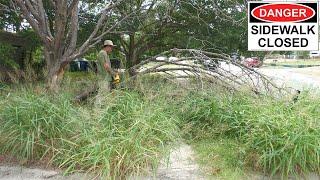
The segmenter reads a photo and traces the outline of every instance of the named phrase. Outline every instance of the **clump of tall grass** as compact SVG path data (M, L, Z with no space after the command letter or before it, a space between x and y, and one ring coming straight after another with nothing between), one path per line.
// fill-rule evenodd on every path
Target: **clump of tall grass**
M261 100L257 103L252 103L252 110L245 112L244 123L249 124L245 126L241 126L241 129L247 128L247 133L242 138L247 145L248 153L260 155L259 156L258 162L264 170L269 170L272 174L279 173L285 176L292 174L299 174L310 171L320 173L320 134L319 117L320 99L314 97L310 94L303 94L297 103L267 99Z
M177 118L166 112L167 105L163 102L163 98L150 99L135 91L114 91L103 97L102 106L89 105L81 106L72 103L70 95L66 93L52 96L41 91L29 90L23 88L11 93L8 97L1 99L0 107L3 107L0 113L0 121L2 125L0 128L0 153L11 155L22 158L36 160L46 157L52 165L64 168L66 173L79 172L90 172L102 176L118 178L131 174L145 173L146 168L152 167L156 168L158 162L165 154L169 147L179 136L179 131L177 127Z
M32 91L28 90L22 90L19 92L13 92L5 98L1 100L0 123L1 123L0 132L0 153L9 153L18 157L30 159L33 158L39 158L52 151L51 147L55 145L57 140L65 137L69 132L73 122L72 119L73 115L77 114L75 109L71 105L69 101L64 97L58 97L52 98L46 94L36 94Z
M320 127L318 121L319 118L320 100L318 96L308 93L302 94L299 98L298 102L294 103L291 99L274 99L270 97L262 97L256 98L247 93L221 94L217 93L213 96L209 93L194 93L187 98L185 104L185 109L180 112L180 116L184 123L185 137L196 139L214 138L218 136L229 138L233 138L243 144L245 151L239 154L247 164L254 167L273 174L280 173L285 177L291 174L299 174L310 171L319 173L320 161Z
M26 158L40 158L45 155L50 155L52 163L70 172L82 171L95 173L102 176L121 177L134 173L142 173L145 168L155 166L165 151L168 144L175 141L181 134L187 139L196 141L208 138L225 137L242 144L239 158L246 164L267 172L280 173L286 175L310 171L319 172L320 162L320 126L318 122L320 111L320 100L317 95L309 93L302 93L295 104L291 99L276 99L269 97L255 97L247 92L235 92L231 93L217 88L198 89L189 85L185 89L175 83L153 76L153 78L136 82L132 87L107 94L102 101L102 106L94 106L90 107L90 103L84 106L80 106L70 103L70 96L65 93L51 97L44 93L25 90L16 91L5 97L0 98L0 121L2 125L0 129L0 153L7 153Z
M64 149L60 149L60 153L56 157L54 162L67 169L67 172L82 171L94 172L100 175L110 177L122 177L134 173L142 173L147 167L156 166L170 142L174 142L178 135L178 131L174 117L170 116L163 111L164 107L162 104L151 104L141 98L139 94L131 92L121 91L116 91L104 98L106 103L100 108L96 108L91 111L92 115L87 117L88 119L82 122L82 126L79 130L78 134L65 143Z

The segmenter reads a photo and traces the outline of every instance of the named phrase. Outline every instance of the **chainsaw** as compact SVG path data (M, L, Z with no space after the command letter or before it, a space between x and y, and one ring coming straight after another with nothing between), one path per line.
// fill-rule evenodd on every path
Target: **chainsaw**
M111 59L111 66L115 71L116 72L112 79L112 84L113 88L117 88L119 86L120 82L120 65L121 63L119 59L113 58L115 59Z
M118 71L113 78L113 83L116 87L120 82L120 76Z

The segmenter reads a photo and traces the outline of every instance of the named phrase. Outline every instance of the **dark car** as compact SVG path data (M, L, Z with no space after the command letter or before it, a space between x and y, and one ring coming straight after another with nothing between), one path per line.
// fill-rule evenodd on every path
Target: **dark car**
M230 54L232 55L230 56L232 61L235 62L240 62L240 55L236 52Z
M80 59L79 59L72 61L70 64L70 70L71 72L82 71L87 71L88 69L88 61Z
M73 72L86 72L91 71L96 72L96 62L92 61L89 61L85 59L77 59L73 61L70 64L70 71Z

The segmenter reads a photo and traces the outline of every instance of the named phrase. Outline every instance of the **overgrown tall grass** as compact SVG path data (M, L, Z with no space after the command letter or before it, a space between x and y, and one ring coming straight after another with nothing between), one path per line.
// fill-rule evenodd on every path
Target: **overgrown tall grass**
M89 113L95 113L91 116L87 116L87 120L83 121L79 134L71 138L69 144L67 141L65 147L57 156L56 162L59 162L60 166L66 168L71 172L75 170L87 170L92 171L100 175L111 177L124 177L132 172L140 173L150 166L155 166L161 157L161 153L165 151L169 142L174 142L178 135L178 130L176 126L175 119L167 115L163 110L163 106L155 104L153 105L148 102L142 100L139 94L135 93L123 92L118 91L106 97L107 106L102 108L96 108Z
M30 159L39 159L44 156L49 157L51 163L62 168L67 172L89 172L108 177L124 177L133 173L141 173L151 167L156 168L158 162L165 153L168 146L181 136L190 141L201 141L211 138L228 139L242 144L238 154L237 161L242 161L246 166L272 174L280 173L285 177L292 174L298 174L311 171L320 173L320 129L319 125L320 101L318 94L307 92L300 95L299 100L295 103L290 99L276 99L269 97L254 97L248 92L230 92L214 87L202 87L195 84L187 84L183 87L154 75L146 79L137 80L131 87L108 94L104 98L102 106L94 106L94 98L85 105L72 104L70 93L63 93L57 96L51 96L41 91L22 89L0 99L0 120L2 125L0 129L0 152Z
M96 106L93 104L88 104L84 106L80 106L71 102L72 97L66 97L64 94L60 95L50 96L46 93L25 89L21 89L1 101L2 110L0 113L0 120L2 125L0 128L0 153L31 160L38 160L45 157L52 165L60 167L64 169L66 173L79 172L90 172L100 176L117 178L126 176L132 174L139 174L156 167L160 159L164 157L171 144L179 137L179 131L176 125L176 118L164 112L165 104L142 97L138 92L124 90L105 95L102 106Z
M74 119L76 118L77 112L71 105L67 98L60 96L52 98L46 94L37 95L33 91L24 89L19 92L18 91L7 95L9 96L1 101L0 121L1 125L0 130L0 153L9 153L17 157L30 159L33 158L40 158L54 149L50 149L56 144L58 140L65 137L69 133L71 128L75 126Z
M292 174L299 174L310 171L316 172L320 173L320 134L319 117L320 99L309 94L305 94L300 97L300 101L296 103L281 101L267 99L259 102L256 106L252 106L253 110L246 113L244 117L251 126L248 130L248 132L243 138L248 145L248 153L259 154L259 163L264 169L272 172L272 174L276 173L280 173L285 176Z
M255 98L246 93L226 94L216 94L216 95L201 93L203 94L193 94L181 114L182 119L186 122L185 131L188 138L199 139L222 137L230 138L231 137L244 144L245 149L241 156L246 164L257 169L263 170L264 172L274 174L279 173L284 177L294 174L299 174L307 172L320 172L320 128L319 124L320 100L317 95L313 95L309 93L305 93L300 96L298 102L294 103L291 99L275 99L268 97Z

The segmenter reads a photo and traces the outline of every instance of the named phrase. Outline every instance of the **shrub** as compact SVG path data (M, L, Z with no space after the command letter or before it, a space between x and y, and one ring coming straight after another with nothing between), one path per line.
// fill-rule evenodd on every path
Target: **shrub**
M8 44L0 43L0 65L2 65L2 66L15 69L19 67L19 66L14 60L13 58L12 60L13 55L15 52L15 51L14 47Z

